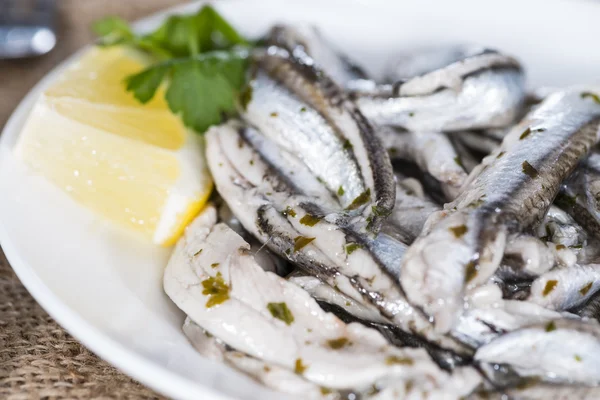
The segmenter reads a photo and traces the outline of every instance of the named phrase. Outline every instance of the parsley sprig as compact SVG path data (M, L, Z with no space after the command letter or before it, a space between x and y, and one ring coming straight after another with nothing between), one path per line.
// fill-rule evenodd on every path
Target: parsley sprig
M94 23L94 30L100 37L98 44L102 46L125 45L147 53L152 61L151 65L144 70L125 79L125 89L129 91L142 103L146 103L154 97L159 87L164 83L167 87L165 97L172 112L181 116L184 124L199 133L203 133L212 125L217 124L235 113L237 98L246 82L249 54L252 44L243 37L211 6L204 6L194 15L172 15L159 27L149 34L139 35L134 33L127 22L117 17L109 17Z

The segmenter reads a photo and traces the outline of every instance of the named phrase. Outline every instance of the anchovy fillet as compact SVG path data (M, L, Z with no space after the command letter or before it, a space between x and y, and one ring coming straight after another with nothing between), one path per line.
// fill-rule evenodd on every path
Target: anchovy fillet
M558 268L543 274L534 281L531 287L531 292L528 301L538 304L552 310L556 310L560 311L573 309L585 303L595 295L600 289L600 265L594 264L588 265L577 265L567 268Z
M243 118L280 148L300 160L308 169L339 202L338 211L346 211L352 214L362 213L370 231L377 232L384 217L390 213L394 203L394 192L392 168L386 152L376 137L372 127L342 90L321 71L292 57L283 50L273 47L257 61L257 67L250 85L251 98L241 111Z
M272 28L267 37L268 44L280 47L286 50L306 64L314 63L318 68L326 71L333 81L343 87L349 82L359 79L366 79L366 74L357 65L350 61L333 47L323 36L317 27L306 25L297 26L283 25L277 25Z
M237 234L223 223L217 224L216 208L210 206L193 221L177 244L165 270L164 279L165 292L194 322L233 348L248 355L296 372L306 379L319 385L339 389L364 387L383 379L403 380L430 377L441 383L451 378L434 363L423 349L398 348L390 345L379 332L356 323L346 324L332 314L323 311L310 295L297 286L274 274L263 270L248 251L250 246Z
M500 336L477 350L475 357L478 362L508 364L523 377L535 377L552 382L575 383L594 385L600 383L600 325L595 321L582 321L574 319L552 321L542 324L535 324Z
M498 150L484 159L481 166L472 172L464 192L449 206L443 217L434 214L431 218L438 220L428 233L416 241L406 252L401 270L401 284L409 300L435 319L436 330L447 333L462 312L464 289L485 282L494 272L502 259L507 233L520 231L541 220L559 189L560 183L567 177L598 139L600 119L600 105L581 97L579 91L570 90L550 96L506 137Z
M382 127L377 130L377 134L390 155L391 159L402 159L415 162L423 171L427 172L440 182L451 195L457 194L467 177L459 156L446 135L440 132L408 132L398 131L389 127Z
M407 302L397 280L401 260L405 245L383 232L373 239L356 236L353 232L328 221L328 215L311 214L311 208L306 206L310 199L296 193L261 157L246 141L241 147L236 144L243 135L239 132L244 129L235 121L207 131L207 160L219 193L246 229L276 253L332 286L336 286L345 294L360 302L373 304L384 317L403 329L423 336L445 347L465 351L464 347L453 340L435 333L426 318ZM240 152L253 152L253 156L241 156ZM244 162L250 157L254 163Z
M240 371L245 373L264 385L274 390L312 400L337 400L341 399L340 393L330 390L324 391L320 386L309 381L289 369L280 366L248 355L231 348L187 317L182 328L183 332L194 347L202 356L215 361L223 362Z
M412 77L405 77L393 85L377 85L362 81L355 85L353 94L360 108L367 117L376 124L397 126L412 131L452 131L506 126L514 120L523 102L524 96L523 75L519 65L513 58L491 51L465 51L460 60L450 59L449 63L433 71Z

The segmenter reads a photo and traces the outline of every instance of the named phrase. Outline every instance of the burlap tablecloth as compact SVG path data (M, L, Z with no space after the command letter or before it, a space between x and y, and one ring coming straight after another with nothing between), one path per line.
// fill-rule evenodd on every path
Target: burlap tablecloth
M27 292L11 269L0 248L0 399L14 400L27 399L138 399L163 398L151 390L125 376L90 352L52 320ZM4 126L6 120L27 91L56 64L93 38L89 28L93 21L105 15L117 15L133 20L184 0L57 0L59 7L59 40L56 48L49 54L38 59L11 61L0 61L0 128Z

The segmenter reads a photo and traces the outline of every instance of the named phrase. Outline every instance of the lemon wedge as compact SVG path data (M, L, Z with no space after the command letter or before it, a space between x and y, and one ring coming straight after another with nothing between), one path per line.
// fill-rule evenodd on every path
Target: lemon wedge
M161 88L149 103L142 105L124 89L123 78L144 68L143 60L124 48L93 48L66 70L38 99L25 124L16 148L16 155L35 170L64 190L78 202L98 212L108 219L140 232L160 245L171 245L176 241L189 221L197 214L206 202L212 190L212 180L205 161L202 138L185 128L179 118L171 113L164 99L164 92Z

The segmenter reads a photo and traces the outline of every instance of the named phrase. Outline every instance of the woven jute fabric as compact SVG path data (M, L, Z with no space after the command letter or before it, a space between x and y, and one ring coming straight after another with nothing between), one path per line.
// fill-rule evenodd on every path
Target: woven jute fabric
M157 399L162 397L116 370L89 351L56 323L35 301L21 285L0 248L0 399L14 400L45 399ZM27 91L56 64L93 39L89 27L93 21L107 15L118 15L128 20L132 20L184 1L180 0L58 0L58 25L59 40L56 48L47 56L28 60L0 61L0 129L4 126L6 120Z

